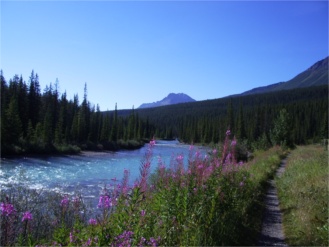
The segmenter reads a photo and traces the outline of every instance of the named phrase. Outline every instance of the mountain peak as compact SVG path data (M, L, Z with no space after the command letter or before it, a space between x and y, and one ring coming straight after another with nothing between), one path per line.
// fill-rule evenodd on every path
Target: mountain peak
M189 96L183 93L169 93L166 97L159 101L151 103L146 103L142 104L139 108L147 108L163 106L168 105L177 104L181 103L194 102L195 100Z

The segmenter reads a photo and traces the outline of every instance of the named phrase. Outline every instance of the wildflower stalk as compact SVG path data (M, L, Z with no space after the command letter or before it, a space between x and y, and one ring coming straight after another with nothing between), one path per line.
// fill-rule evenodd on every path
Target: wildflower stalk
M147 151L145 155L144 160L141 165L140 170L140 175L139 186L144 193L147 189L147 180L149 175L151 163L152 156L153 150L155 144L155 140L153 138L149 143Z

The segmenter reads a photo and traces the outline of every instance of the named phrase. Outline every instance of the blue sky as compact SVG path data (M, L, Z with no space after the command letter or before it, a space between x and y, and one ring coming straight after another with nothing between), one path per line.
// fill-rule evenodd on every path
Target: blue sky
M316 62L328 56L328 1L139 1L1 1L1 68L7 81L16 74L22 75L27 84L32 70L38 73L42 90L58 78L61 94L65 91L71 100L76 92L82 102L84 83L88 88L88 99L91 103L100 105L101 110L113 110L116 102L119 109L138 108L141 104L160 100L172 92L177 93L183 92L197 100L215 99L243 92L252 88L289 80Z

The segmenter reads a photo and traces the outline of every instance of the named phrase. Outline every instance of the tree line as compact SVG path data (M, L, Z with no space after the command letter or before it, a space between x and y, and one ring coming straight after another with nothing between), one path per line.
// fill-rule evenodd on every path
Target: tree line
M305 144L311 142L317 142L328 137L328 85L304 88L252 95L243 96L239 95L217 99L146 109L138 109L140 117L148 117L150 122L156 127L156 136L163 138L180 138L183 142L206 143L217 143L225 138L225 133L226 129L230 129L232 134L242 141L246 142L249 146L254 145L259 147L277 144L274 137L274 133L280 123L280 118L284 118L284 127L287 132L285 135L285 139L292 144ZM123 115L128 114L128 111L118 112Z
M101 112L99 106L92 105L87 99L87 85L85 84L83 99L80 104L78 95L74 95L73 99L68 99L66 93L60 94L57 80L54 85L50 84L41 92L38 75L32 71L27 84L21 76L16 75L7 82L1 70L0 78L1 82L1 154L20 153L77 152L81 149L98 150L117 150L123 148L131 149L140 147L147 141L154 136L165 139L173 139L177 138L183 142L192 143L216 144L225 138L225 133L228 128L234 136L249 147L262 148L281 143L284 139L288 144L304 144L328 138L328 85L320 86L253 95L239 95L216 99L144 109L118 110L116 105L114 111Z
M21 76L16 75L7 82L1 70L0 78L1 82L1 154L30 153L77 152L81 149L93 149L97 150L101 149L116 150L122 148L132 149L140 147L144 142L151 138L154 133L154 126L150 125L147 119L143 119L138 116L138 113L133 110L129 113L129 116L121 117L117 115L117 106L115 106L115 111L105 113L101 112L99 106L92 105L88 100L87 95L87 85L85 84L82 102L80 104L78 95L74 95L74 99L68 99L66 93L60 94L59 89L59 84L57 80L54 85L51 83L41 92L38 73L31 72L28 85Z

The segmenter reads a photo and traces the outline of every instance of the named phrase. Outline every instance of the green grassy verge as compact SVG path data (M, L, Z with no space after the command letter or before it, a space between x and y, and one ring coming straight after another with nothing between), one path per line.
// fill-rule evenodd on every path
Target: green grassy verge
M329 246L328 235L328 152L323 147L313 145L311 146L300 146L291 153L288 160L286 169L282 177L276 179L278 190L280 205L283 212L283 217L284 231L289 245L302 245L307 246L314 245Z

